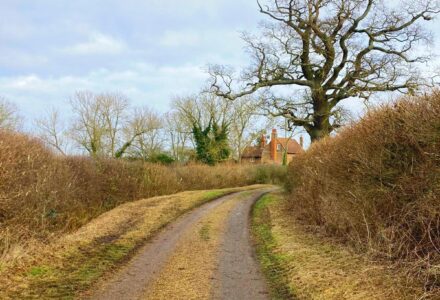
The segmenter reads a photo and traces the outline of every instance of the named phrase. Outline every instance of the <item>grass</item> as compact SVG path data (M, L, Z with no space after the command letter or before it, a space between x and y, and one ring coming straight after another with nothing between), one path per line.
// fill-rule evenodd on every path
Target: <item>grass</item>
M292 218L286 207L287 202L281 193L272 193L266 195L258 201L253 210L252 230L256 242L258 259L261 263L263 271L268 279L273 299L375 299L393 300L402 299L416 299L424 294L424 288L415 282L408 282L404 273L401 269L390 264L370 261L365 256L353 253L350 249L338 243L334 240L322 235L308 227L301 225Z
M239 191L261 187L260 184L255 186L208 191L198 191L184 192L168 196L163 196L146 199L124 204L100 216L73 233L62 237L44 248L38 249L31 259L17 267L5 268L0 274L0 298L4 299L11 298L33 298L37 299L46 298L71 299L86 292L97 280L127 261L136 251L141 246L159 230L187 211L207 202L224 195ZM209 228L205 229L201 228L202 237L209 238Z
M271 194L266 194L254 205L252 215L253 213L252 226L253 236L256 242L257 248L257 255L263 270L268 280L270 287L272 299L295 299L295 294L293 289L289 287L286 267L288 264L288 259L285 254L276 251L277 243L272 233L270 221L270 213L268 207L276 198Z

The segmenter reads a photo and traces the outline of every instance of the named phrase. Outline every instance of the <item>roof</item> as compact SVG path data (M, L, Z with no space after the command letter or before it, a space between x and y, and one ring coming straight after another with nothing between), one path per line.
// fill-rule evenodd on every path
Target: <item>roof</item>
M282 145L282 146L284 150L287 142L287 153L290 154L298 154L304 151L302 147L300 145L295 139L285 138L277 138L277 142Z
M261 158L264 149L260 147L256 146L249 146L245 148L242 155L242 158Z
M276 140L282 147L284 151L286 145L287 143L287 153L290 154L298 154L303 152L304 151L300 145L296 140L288 138L277 138ZM270 146L272 142L271 140L271 142L267 144L264 148L262 148L258 146L249 146L244 149L242 156L242 158L261 158L262 156L263 151L269 151L270 153Z

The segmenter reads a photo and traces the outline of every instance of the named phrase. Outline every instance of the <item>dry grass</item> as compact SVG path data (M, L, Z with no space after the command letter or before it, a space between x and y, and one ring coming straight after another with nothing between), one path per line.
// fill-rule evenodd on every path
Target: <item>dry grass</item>
M176 193L181 191L244 186L262 181L255 167L231 165L221 165L213 167L203 165L171 166L116 160L94 160L84 157L60 157L53 154L37 140L22 134L0 131L0 267L18 261L24 249L32 247L33 243L47 243L77 229L99 215L123 203L145 198Z
M31 249L21 250L27 255L21 259L19 264L9 265L0 271L0 299L33 298L58 298L69 299L87 289L107 272L113 269L128 259L135 251L140 246L160 229L185 212L217 197L238 191L259 188L261 184L248 187L206 191L198 191L184 192L168 196L162 196L137 201L124 204L96 218L75 232L61 237L46 245L41 243L33 243Z
M254 208L253 230L257 240L258 255L265 271L270 280L274 299L321 299L325 300L356 299L381 299L385 300L416 299L423 295L424 291L420 285L408 283L405 274L387 264L380 264L367 261L363 256L355 254L347 248L340 245L333 240L309 231L304 226L297 223L290 215L288 204L281 195L272 193L263 197Z
M391 105L381 107L370 112L358 123L344 130L335 137L325 139L315 144L303 155L291 163L289 170L290 210L304 223L324 228L327 234L338 237L354 246L358 251L366 252L377 257L402 264L409 273L424 282L426 290L437 294L440 284L440 92L434 91L431 95L415 98L405 98Z

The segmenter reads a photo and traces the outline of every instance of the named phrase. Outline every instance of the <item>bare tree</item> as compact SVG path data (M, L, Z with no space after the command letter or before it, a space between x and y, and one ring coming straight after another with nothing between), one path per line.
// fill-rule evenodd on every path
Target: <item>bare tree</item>
M211 120L219 123L226 122L231 116L232 101L225 101L222 98L210 93L203 93L198 95L193 95L186 97L178 97L173 100L173 104L182 121L186 123L189 128L193 127L194 123L202 127L206 127Z
M20 127L21 123L21 119L19 115L18 116L17 108L14 104L8 101L4 98L0 96L0 129L16 130Z
M419 63L426 62L429 58L424 51L416 51L418 46L429 44L430 36L421 23L432 19L439 11L437 0L423 0L405 1L393 8L384 4L382 0L268 0L263 3L258 2L260 12L269 18L271 22L264 23L261 36L244 35L244 39L252 56L253 64L237 78L230 69L220 66L211 66L210 71L212 80L211 88L216 94L232 100L259 91L273 114L287 118L290 126L302 126L314 141L328 135L341 125L335 117L336 106L344 99L355 97L368 99L373 93L395 91L411 93L424 83L418 69ZM286 88L280 90L281 87L290 87L292 96L285 97ZM241 83L238 87L233 86L237 80Z
M116 153L120 147L122 147L120 136L127 120L127 112L129 105L128 98L124 95L119 93L106 93L102 94L96 95L96 102L99 106L100 112L104 121L105 126L106 138L105 142L108 149L108 155L115 157Z
M251 145L253 141L254 141L268 130L272 123L272 118L262 118L260 111L260 102L249 96L244 96L234 101L231 107L232 111L231 113L230 132L229 139L234 151L233 155L237 161L240 161L241 157L245 148Z
M92 156L103 156L121 158L133 144L135 140L145 134L149 129L146 125L141 111L130 114L129 102L126 96L119 93L108 93L96 94L86 91L76 92L70 101L75 116L71 132L71 138Z
M45 143L53 148L63 155L67 155L68 141L68 130L66 126L61 119L58 111L54 109L51 109L48 114L48 115L35 121L35 124L39 131L39 136Z
M189 152L188 146L192 144L194 147L194 142L192 138L192 129L189 124L185 120L179 112L175 111L169 111L165 116L165 127L168 134L171 151L172 156L175 160L180 162L188 160L189 156Z
M146 107L138 108L133 111L133 115L128 123L128 125L125 130L126 142L125 146L129 156L140 158L146 160L151 157L152 154L159 152L162 148L162 140L161 131L163 127L163 122L160 115L156 112Z
M105 147L105 137L107 133L107 123L102 113L102 106L93 93L88 91L75 92L77 93L69 100L75 116L71 131L71 135L74 141L76 142L92 156L102 156L107 154Z

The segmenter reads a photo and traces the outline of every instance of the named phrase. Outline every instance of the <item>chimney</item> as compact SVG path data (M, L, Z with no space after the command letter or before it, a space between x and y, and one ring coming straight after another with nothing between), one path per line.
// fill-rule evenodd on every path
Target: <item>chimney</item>
M300 143L301 148L303 148L304 140L303 142L303 137L301 134L299 141L299 145Z
M277 158L277 131L276 129L272 129L271 140L270 155L272 160L275 162Z
M265 134L262 134L260 142L260 147L263 148L266 146L266 138Z

